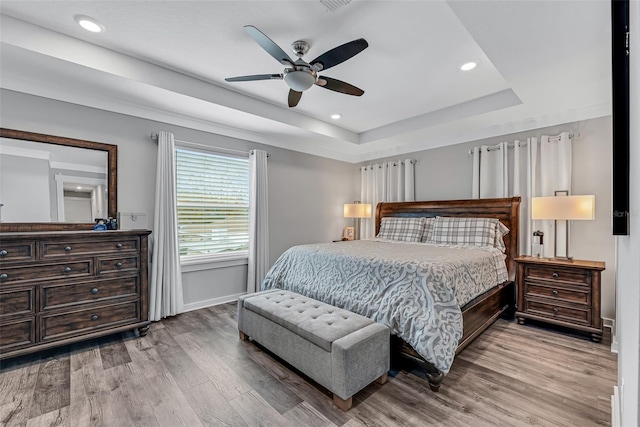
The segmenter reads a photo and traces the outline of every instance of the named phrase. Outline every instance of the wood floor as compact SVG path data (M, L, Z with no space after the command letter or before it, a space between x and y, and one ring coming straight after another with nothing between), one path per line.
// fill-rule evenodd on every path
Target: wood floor
M417 426L434 425L457 426L575 426L608 425L610 421L610 399L616 380L616 358L605 345L536 327L518 325L513 321L499 320L458 356L439 393L431 392L425 379L402 370L384 385L372 384L355 396L353 409L345 413L333 407L329 393L293 371L252 343L238 341L233 303L187 313L153 324L150 333L142 339L127 333L2 362L0 369L0 425L5 426L279 426Z

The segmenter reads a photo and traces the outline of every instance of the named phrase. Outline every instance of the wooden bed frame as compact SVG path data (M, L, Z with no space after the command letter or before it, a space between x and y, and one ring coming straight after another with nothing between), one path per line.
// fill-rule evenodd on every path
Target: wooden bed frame
M487 217L499 219L510 231L504 238L506 249L506 262L509 280L477 297L462 307L463 319L463 336L456 350L456 355L506 311L512 316L515 303L515 289L514 282L516 269L514 259L519 255L519 217L520 197L507 198L412 202L378 203L376 211L376 236L379 230L382 217L433 217L437 216L458 217ZM405 342L395 336L392 345L392 353L395 360L408 361L418 366L425 374L433 391L437 391L445 375L430 363L426 361Z

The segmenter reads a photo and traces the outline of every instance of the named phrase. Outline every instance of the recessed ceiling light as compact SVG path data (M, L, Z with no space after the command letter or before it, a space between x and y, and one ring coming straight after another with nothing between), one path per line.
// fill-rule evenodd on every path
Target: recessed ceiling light
M330 117L335 120L337 120L341 118L341 115L339 114L332 114Z
M75 187L78 189L76 190L80 190L83 188L79 186Z
M103 25L96 20L92 18L85 15L74 15L74 19L80 26L86 30L91 32L98 33L103 32L105 29L104 25Z
M459 68L464 71L468 71L473 69L475 68L477 64L474 62L469 62L464 64Z

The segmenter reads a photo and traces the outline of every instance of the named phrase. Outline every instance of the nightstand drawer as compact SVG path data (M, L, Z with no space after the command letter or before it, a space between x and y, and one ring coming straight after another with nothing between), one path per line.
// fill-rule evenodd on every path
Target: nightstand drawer
M61 263L41 264L30 264L13 267L0 268L0 284L25 281L34 281L81 277L93 275L93 260L89 260L65 262Z
M589 270L577 268L565 268L553 266L527 266L525 269L524 279L530 281L538 281L536 280L565 282L588 286L591 284L591 273Z
M35 289L34 285L29 287L12 287L6 290L2 290L0 293L0 317L7 316L27 315L35 313ZM1 341L4 338L0 338Z
M76 335L80 335L102 329L120 326L130 323L135 323L140 321L139 310L139 300L124 303L98 307L52 315L43 315L41 318L41 340L44 341L60 339Z
M552 301L545 302L542 300L535 300L527 299L525 310L529 313L536 314L547 317L566 322L583 324L587 325L591 325L591 308L585 307L584 309L577 306L572 306L572 307L556 304Z
M588 306L591 305L591 293L589 288L580 286L572 287L556 286L551 283L533 283L525 282L526 287L525 292L526 297L535 296L542 297L554 300L580 304Z
M35 320L32 316L31 318L8 322L4 323L0 323L0 336L3 338L0 341L0 353L2 353L32 345L36 342L36 335Z
M29 261L35 259L35 241L27 241L29 242L11 243L4 243L0 244L0 262L23 261Z

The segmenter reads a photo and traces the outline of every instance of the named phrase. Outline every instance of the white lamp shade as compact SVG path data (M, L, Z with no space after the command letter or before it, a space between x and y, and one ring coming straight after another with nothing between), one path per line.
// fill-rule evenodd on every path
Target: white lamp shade
M372 208L371 204L366 204L357 203L353 204L344 204L344 218L371 218L372 214Z
M595 217L595 195L576 195L574 196L536 197L532 198L532 219L537 220L593 220Z

